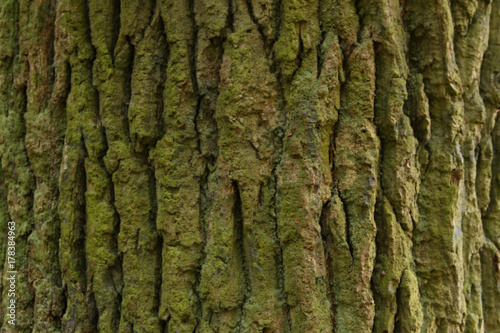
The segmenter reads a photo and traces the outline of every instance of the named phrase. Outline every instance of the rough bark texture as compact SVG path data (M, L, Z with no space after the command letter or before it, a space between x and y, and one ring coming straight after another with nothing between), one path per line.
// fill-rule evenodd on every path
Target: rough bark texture
M17 327L9 326L6 315L8 281L2 280L1 332L427 332L500 332L500 120L500 0L4 0L0 1L0 259L6 264L7 221L17 222Z

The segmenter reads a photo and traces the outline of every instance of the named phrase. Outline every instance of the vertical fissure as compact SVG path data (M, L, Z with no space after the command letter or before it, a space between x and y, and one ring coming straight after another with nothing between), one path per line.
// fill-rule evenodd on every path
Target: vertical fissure
M320 78L324 60L325 56L323 49L323 47L326 37L326 30L324 26L324 22L321 19L321 14L323 9L322 6L323 1L318 1L318 11L317 13L319 25L320 39L318 43L316 52L317 54L317 79L319 79Z
M246 241L243 215L242 208L242 203L240 189L237 181L233 181L232 184L235 197L233 211L235 240L238 253L239 260L241 264L245 291L240 311L241 311L238 322L238 332L242 332L242 326L245 314L245 306L251 292L251 288L248 265L246 257L245 248Z
M345 217L345 236L349 251L352 261L351 265L354 264L354 249L353 244L351 240L350 221L350 218L346 201L343 198L343 196L340 190L338 190L338 195L342 203L342 206Z
M302 32L302 28L303 24L306 24L304 22L300 22L299 25L299 36L298 41L299 39L299 45L296 57L296 63L297 63L296 67L293 72L290 79L290 82L294 82L296 75L301 68L304 57L304 50L305 52L304 46Z
M79 251L80 259L82 263L80 275L82 282L82 290L89 304L89 314L90 318L88 318L90 325L93 329L97 328L98 322L98 311L94 294L88 287L87 274L88 270L88 266L86 250L87 246L87 223L88 219L87 210L87 204L85 194L87 191L87 177L85 167L85 161L89 156L87 149L84 131L80 128L82 141L83 155L81 166L80 165L81 170L76 172L82 173L81 186L80 192L82 197L81 199L82 203L79 209L83 214L80 229L82 239L80 244L76 243L76 250Z
M202 154L201 147L201 135L199 125L199 121L201 105L202 97L199 88L197 76L197 72L196 57L197 53L198 33L198 27L196 22L196 18L194 0L189 0L189 11L193 34L189 46L189 59L190 73L193 90L194 94L196 98L196 105L194 117L194 127L196 134L197 150L200 155Z
M129 142L133 142L132 140L129 121L128 120L130 105L132 98L132 80L134 73L135 62L136 52L136 47L130 36L126 36L126 41L130 50L130 54L127 60L126 68L124 69L125 73L125 86L124 93L125 91L124 102L124 115L123 120L124 130L129 141Z
M209 162L207 162L205 166L205 170L200 179L199 185L199 189L200 195L198 206L199 211L199 215L200 229L202 237L202 243L200 251L201 255L198 266L196 270L194 288L193 288L196 298L198 302L198 307L197 311L199 316L199 318L203 318L203 301L200 293L201 273L203 265L206 259L207 235L207 230L206 213L208 198L208 178L210 174ZM200 323L198 319L197 325L195 329L196 330Z
M405 273L409 268L405 268L401 273L398 286L396 288L396 310L394 313L394 326L395 332L401 332L400 321L401 318L403 314L402 313L402 304L401 304L403 296L402 293L401 286L403 279L403 277Z
M335 308L333 286L333 280L334 278L332 270L332 260L333 260L330 248L333 241L331 235L329 231L329 225L332 221L329 219L331 207L330 204L330 199L324 203L321 212L319 222L321 230L320 232L323 243L325 263L326 263L326 268L328 288L327 290L328 298L330 302L332 325L332 332L335 332Z
M285 332L292 332L291 308L289 304L288 297L285 285L285 270L283 245L281 241L281 232L279 224L279 177L278 172L282 166L283 160L284 144L285 130L287 121L286 110L286 106L284 86L284 77L281 67L278 65L276 52L274 50L272 60L273 64L271 67L275 69L277 80L277 102L279 111L278 118L278 126L273 132L275 144L275 159L273 168L271 173L274 186L274 194L272 197L274 236L275 243L277 248L275 256L277 265L277 280L280 293L285 322ZM279 39L282 27L282 18L284 10L283 5L283 0L275 0L273 2L276 12L276 16L275 40Z
M158 246L155 250L156 252L156 262L158 263L156 271L156 282L155 295L156 303L155 301L153 312L158 316L160 324L161 330L163 332L166 326L166 321L162 319L160 315L161 290L163 269L162 268L162 246L163 244L160 236L154 225L153 232L159 241L157 242ZM150 196L150 200L152 204L150 221L156 224L158 213L157 183L155 175L155 170L154 166L150 163L146 154L145 159L148 166L148 171L150 184L149 188Z
M274 132L275 137L277 140L276 159L275 164L271 173L274 186L274 194L272 197L272 207L273 225L274 231L273 236L276 246L275 257L277 268L276 267L277 277L277 285L280 292L285 321L285 332L292 332L292 326L290 312L290 306L288 303L288 297L285 288L285 273L283 251L283 247L280 238L280 230L278 220L278 200L279 196L278 181L278 169L281 163L283 150L283 142L284 134L283 127L279 126ZM278 88L278 94L279 94L283 92ZM280 88L281 84L278 83ZM283 101L282 97L280 100Z
M253 9L252 0L247 0L245 1L247 9L247 10L252 21L255 25L264 43L264 47L266 51L266 56L269 56L271 51L273 47L271 46L269 41L268 38L264 32L264 27L260 23L256 17Z
M121 27L121 9L120 0L112 0L112 7L113 11L112 16L112 34L111 43L110 47L109 54L111 58L113 67L115 66L116 55L115 53L120 33Z
M158 132L158 138L164 137L166 133L166 129L164 116L165 102L165 86L167 79L167 69L170 58L171 51L170 50L170 45L167 41L167 37L165 27L165 23L161 14L160 14L158 18L159 24L158 28L162 37L164 37L165 43L165 58L160 67L161 72L160 81L158 88L158 93L159 97L156 117L158 124L159 131Z
M234 32L234 17L233 4L233 0L228 0L228 10L227 21L229 28L231 32Z

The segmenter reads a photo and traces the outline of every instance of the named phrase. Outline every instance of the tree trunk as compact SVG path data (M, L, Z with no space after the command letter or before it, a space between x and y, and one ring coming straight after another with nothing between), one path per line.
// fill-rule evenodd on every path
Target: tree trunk
M500 332L500 120L500 20L500 0L2 0L0 4L0 258L3 262L1 332L401 332ZM9 301L8 221L15 221L15 328L9 321Z

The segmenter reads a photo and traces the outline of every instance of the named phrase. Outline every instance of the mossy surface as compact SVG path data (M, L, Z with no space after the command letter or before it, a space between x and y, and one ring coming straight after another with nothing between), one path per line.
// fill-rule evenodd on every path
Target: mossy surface
M1 281L1 332L379 332L496 332L500 330L500 275L500 126L499 118L500 1L400 0L228 0L3 0L0 5L0 256L6 276L7 221L16 221L17 325L15 330L7 323L8 281Z

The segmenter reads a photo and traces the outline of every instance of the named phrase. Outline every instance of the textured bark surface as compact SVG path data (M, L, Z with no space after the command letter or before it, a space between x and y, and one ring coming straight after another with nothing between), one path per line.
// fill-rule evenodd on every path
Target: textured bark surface
M17 266L16 327L9 326L6 315L8 280L2 278L0 318L1 332L413 332L500 332L500 120L500 8L500 0L1 0L0 6L0 257L6 277L7 221L16 221Z

